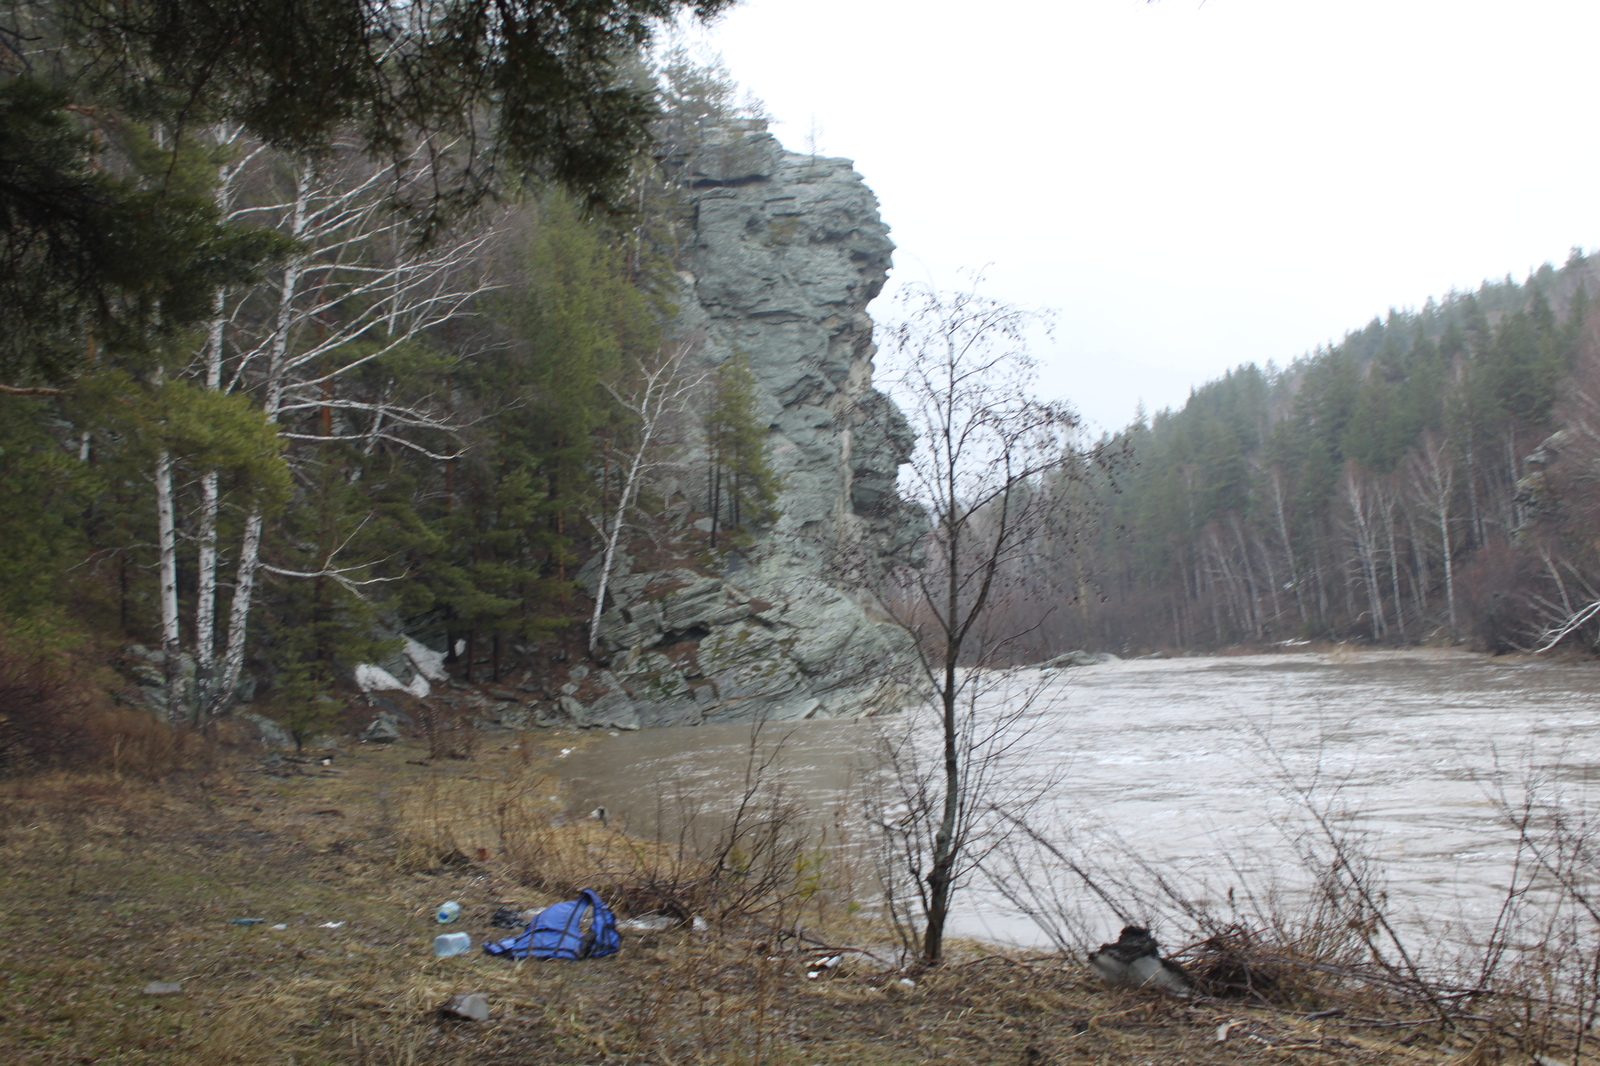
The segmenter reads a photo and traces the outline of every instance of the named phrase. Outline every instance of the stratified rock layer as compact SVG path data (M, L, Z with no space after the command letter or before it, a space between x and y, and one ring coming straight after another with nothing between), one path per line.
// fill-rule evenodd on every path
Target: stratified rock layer
M682 327L704 334L704 358L713 366L739 353L746 357L757 381L761 417L770 425L770 459L782 482L778 520L746 550L723 557L724 572L629 572L626 561L614 577L600 636L613 658L609 668L584 682L587 703L569 696L563 705L582 724L621 727L706 721L858 716L900 708L912 692L914 652L909 636L877 610L866 587L891 561L912 562L926 527L919 511L906 507L895 493L896 473L915 443L903 416L890 399L872 387L873 323L864 310L885 282L893 248L873 195L847 160L789 153L761 127L736 130L683 165L693 196ZM706 510L694 463L678 491L697 511Z

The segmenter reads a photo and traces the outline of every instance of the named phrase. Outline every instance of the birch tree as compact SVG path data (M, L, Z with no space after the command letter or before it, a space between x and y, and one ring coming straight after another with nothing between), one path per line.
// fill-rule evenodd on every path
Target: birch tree
M287 170L286 197L230 203L229 217L275 224L296 249L262 286L219 298L201 360L206 387L223 393L248 391L295 456L308 447L331 441L359 441L368 451L380 443L412 451L429 460L446 460L453 453L428 442L448 437L455 424L440 402L427 399L405 403L347 386L366 368L413 345L444 325L471 318L476 300L494 288L480 277L479 259L493 232L487 225L421 247L412 242L409 220L391 210L390 198L395 182L427 182L430 153L418 146L407 171L375 167L348 151L327 159L290 160L251 153L246 157L262 170ZM279 571L261 558L265 516L259 508L247 508L239 544L223 654L217 661L214 633L220 554L215 541L220 498L202 481L196 647L200 673L211 681L201 697L205 713L218 713L229 703L241 676L257 582L262 571ZM361 564L333 565L314 571L282 570L285 577L325 576L355 591ZM223 189L232 196L239 177Z
M692 340L669 345L639 368L630 385L604 385L616 404L635 421L635 436L632 445L618 454L622 486L611 514L591 513L588 517L601 539L601 561L598 574L598 585L588 628L588 651L592 658L598 651L600 622L619 545L630 523L630 517L640 485L650 469L672 461L664 453L669 444L673 421L683 413L690 398L702 386L706 375L686 373L686 362L699 348Z
M1454 560L1451 528L1456 490L1456 468L1448 438L1435 438L1431 432L1424 432L1419 448L1408 459L1408 482L1421 509L1437 530L1444 572L1449 626L1452 642L1458 639L1457 615L1454 576Z
M1372 636L1375 641L1387 630L1378 573L1381 498L1361 469L1351 462L1346 467L1341 487L1348 509L1346 530L1356 553L1356 563L1366 595Z

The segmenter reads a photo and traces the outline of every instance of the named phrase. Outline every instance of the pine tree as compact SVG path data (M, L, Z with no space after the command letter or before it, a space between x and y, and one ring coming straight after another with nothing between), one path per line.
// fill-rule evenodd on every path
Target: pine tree
M713 400L705 420L708 460L708 509L712 524L708 544L714 552L718 547L723 530L736 536L756 527L770 523L775 517L774 508L780 485L767 457L770 428L759 420L755 379L745 355L738 352L724 361L715 374Z

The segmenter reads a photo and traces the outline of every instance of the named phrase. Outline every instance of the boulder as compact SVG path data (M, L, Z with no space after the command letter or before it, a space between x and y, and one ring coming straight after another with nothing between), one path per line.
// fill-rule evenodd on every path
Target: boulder
M360 733L360 739L369 743L392 743L402 738L403 733L396 719L388 713L381 713Z
M632 731L640 728L641 723L638 711L626 693L619 687L602 695L586 705L574 697L564 696L558 702L562 711L573 724L580 728L604 728Z
M168 705L166 674L166 654L160 649L135 644L125 647L119 665L123 673L136 685L140 701L151 711L163 716L167 713ZM196 682L196 662L192 655L180 653L177 660L181 689L181 699L185 706L192 708L198 697Z
M238 716L240 720L250 723L254 728L261 743L268 748L284 748L296 746L292 734L285 728L263 715L251 713Z

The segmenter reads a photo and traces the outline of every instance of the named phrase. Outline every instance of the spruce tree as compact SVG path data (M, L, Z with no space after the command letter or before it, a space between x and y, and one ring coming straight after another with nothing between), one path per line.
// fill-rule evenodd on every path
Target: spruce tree
M718 548L723 531L737 536L772 521L780 483L768 460L769 427L758 419L758 394L747 356L741 352L727 358L716 370L712 403L705 419L708 461L708 509L712 524L708 542L713 552Z

